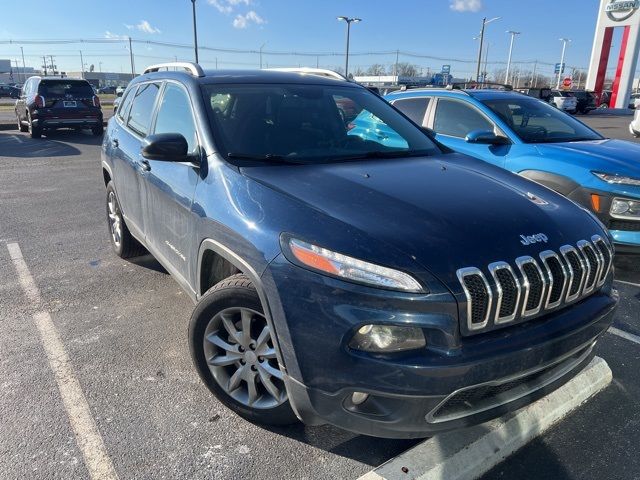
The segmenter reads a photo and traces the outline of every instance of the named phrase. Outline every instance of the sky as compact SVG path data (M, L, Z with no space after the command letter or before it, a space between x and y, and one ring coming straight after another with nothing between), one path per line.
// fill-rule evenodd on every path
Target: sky
M475 70L478 44L474 37L478 35L483 17L502 17L487 25L486 40L489 44L489 72L505 65L491 62L506 62L509 45L508 29L523 32L516 39L513 56L514 62L539 60L550 63L560 62L561 47L560 37L571 38L566 57L566 65L584 68L588 65L598 8L600 0L527 0L336 0L196 0L199 45L223 49L258 50L263 46L263 66L318 66L330 67L344 64L346 23L335 20L340 15L362 18L362 23L352 24L350 69L359 66L365 68L376 63L392 65L396 54L360 55L369 52L393 52L398 50L443 58L431 59L400 56L399 60L411 62L424 69L439 70L443 64L452 64L451 73L455 76L463 76ZM5 15L0 23L0 58L20 59L20 45L24 49L26 65L40 68L42 55L54 55L54 61L62 71L78 71L81 65L79 50L83 50L83 62L105 71L130 71L128 52L123 41L109 44L81 43L55 44L51 42L40 44L24 43L35 40L90 39L114 39L131 37L135 40L193 45L191 0L111 0L99 2L76 0L20 0L19 14ZM176 48L135 42L133 46L138 72L144 65L176 59L193 60L192 48ZM216 52L201 50L200 61L209 68L239 68L259 68L259 53ZM319 56L275 55L269 52L306 52L331 54ZM541 66L541 70L552 70L552 66Z

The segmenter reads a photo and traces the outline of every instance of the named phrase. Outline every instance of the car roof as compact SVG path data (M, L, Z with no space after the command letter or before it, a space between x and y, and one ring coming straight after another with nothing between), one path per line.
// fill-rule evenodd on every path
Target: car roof
M36 76L34 77L29 77L32 78L36 78L42 81L51 81L53 80L58 81L62 80L64 81L68 81L87 82L88 83L86 79L74 78L70 77L48 76Z
M486 100L512 97L516 96L520 99L523 94L515 91L511 91L491 89L457 89L435 88L420 88L393 92L386 95L391 101L394 97L403 98L422 96L442 96L464 98L472 97L481 101Z
M304 84L335 86L360 87L359 85L353 82L333 78L310 73L305 73L271 70L204 70L204 76L199 77L183 71L164 71L150 72L135 78L142 80L146 78L151 79L157 78L176 79L175 80L189 78L203 84L241 84L260 83L267 84L271 83Z

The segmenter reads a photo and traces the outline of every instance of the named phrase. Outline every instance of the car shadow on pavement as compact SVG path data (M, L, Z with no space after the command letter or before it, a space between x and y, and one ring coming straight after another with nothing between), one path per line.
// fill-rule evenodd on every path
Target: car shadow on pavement
M30 138L27 134L15 132L16 133L0 133L0 149L3 157L24 158L36 158L59 157L80 155L81 151L77 148L65 142L69 140L57 141L52 137L37 139Z
M640 262L640 256L636 255L616 255L614 264L615 268L615 279L621 281L633 283L640 285L640 268L638 268L638 262Z
M141 256L127 259L129 262L133 264L156 272L165 274L169 274L166 270L157 260L152 254L148 253Z

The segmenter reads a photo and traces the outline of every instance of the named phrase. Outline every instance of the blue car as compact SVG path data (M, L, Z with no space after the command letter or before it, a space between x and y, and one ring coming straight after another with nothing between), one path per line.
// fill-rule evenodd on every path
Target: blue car
M574 118L541 101L516 92L495 90L467 90L417 89L389 94L385 98L418 125L432 129L436 140L455 151L472 156L519 174L564 195L593 212L609 229L618 253L640 253L640 144L606 138Z

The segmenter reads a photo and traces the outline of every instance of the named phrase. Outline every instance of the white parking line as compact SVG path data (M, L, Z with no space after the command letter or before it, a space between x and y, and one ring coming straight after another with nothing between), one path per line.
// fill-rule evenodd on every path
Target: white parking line
M635 335L619 329L615 327L610 327L608 331L608 332L635 343L640 345L640 336Z
M101 435L91 414L89 406L74 372L72 364L62 342L49 313L43 310L40 293L22 255L20 247L17 243L11 243L6 245L12 261L18 274L19 281L27 297L36 311L33 316L42 344L46 353L49 365L54 374L65 409L75 436L76 442L84 458L85 464L92 479L116 480L118 476L108 455Z
M614 280L614 282L637 287L640 287L640 284L626 281L618 280Z

